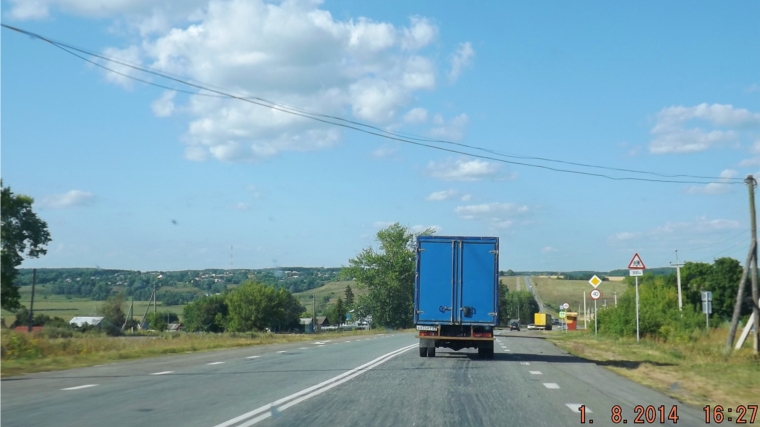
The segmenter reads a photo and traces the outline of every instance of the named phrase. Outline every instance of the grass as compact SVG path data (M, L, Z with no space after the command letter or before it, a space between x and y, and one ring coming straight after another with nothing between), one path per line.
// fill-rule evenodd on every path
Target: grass
M566 334L547 334L547 338L573 355L596 362L625 377L659 391L683 402L696 405L717 404L733 407L738 405L757 404L760 393L760 358L752 354L749 342L726 359L722 353L727 336L727 329L713 329L708 333L700 333L687 342L667 342L645 339L638 343L633 339L626 338L594 337L593 333L578 332Z
M150 336L108 337L104 335L81 334L71 338L48 338L41 333L23 334L2 330L2 362L0 372L3 377L43 371L60 370L90 366L116 361L202 351L315 340L321 340L349 336L385 333L385 330L326 332L318 334L269 334L265 333L219 334L202 334L168 333Z
M62 318L67 321L76 316L96 316L97 309L103 302L94 300L87 298L78 298L74 297L67 299L62 295L46 295L36 292L34 304L34 308L35 314L45 314L51 317L57 316ZM149 304L148 301L134 301L134 317L141 318ZM161 302L157 302L157 311L167 311L181 314L183 309L184 305L164 306ZM29 309L31 297L31 291L24 289L29 287L21 287L21 304ZM10 326L15 320L15 314L2 310L2 316L6 325ZM128 304L124 306L125 313L129 308Z
M501 284L506 284L509 290L509 291L513 292L519 290L526 290L522 276L509 276L507 277L503 276L498 279Z
M339 297L345 300L345 290L347 285L351 286L352 292L356 298L367 293L366 289L359 288L355 281L340 281L336 282L329 282L323 286L302 292L298 292L293 294L306 309L310 313L312 310L312 295L316 297L317 312L322 312L325 307L336 303ZM322 300L326 295L330 298L326 305Z
M589 292L594 289L587 281L579 280L562 280L546 278L531 277L531 280L542 301L546 306L549 313L556 317L557 313L556 308L560 303L568 303L570 306L569 311L578 311L579 303L583 311L583 293L586 292L586 300L587 308L593 309L593 300L590 299ZM597 288L603 293L602 298L597 301L598 308L604 305L604 300L606 300L608 305L614 305L614 294L616 291L619 298L626 290L627 286L624 282L616 281L611 282L605 281Z

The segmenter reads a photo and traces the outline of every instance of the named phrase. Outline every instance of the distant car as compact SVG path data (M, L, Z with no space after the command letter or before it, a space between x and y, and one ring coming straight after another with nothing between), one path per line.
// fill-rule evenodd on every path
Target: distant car
M518 322L512 322L510 326L510 331L520 331L520 328Z
M536 329L536 325L534 323L530 323L529 325L528 323L527 329L531 330L532 329Z

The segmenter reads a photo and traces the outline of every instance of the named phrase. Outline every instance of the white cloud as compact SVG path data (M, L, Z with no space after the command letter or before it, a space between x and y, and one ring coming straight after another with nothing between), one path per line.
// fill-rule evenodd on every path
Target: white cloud
M230 207L230 209L244 211L246 211L251 207L245 203L241 202L240 202L235 205Z
M105 72L104 76L107 81L119 85L126 89L131 89L136 81L126 76L138 77L139 72L129 66L106 61L104 60L97 60L103 65L119 73ZM141 56L140 49L134 45L123 49L113 48L106 48L103 52L103 56L116 59L122 62L137 66L141 66Z
M464 43L460 43L455 53L452 54L450 58L451 68L448 76L451 83L455 82L465 67L469 66L475 53L469 41Z
M8 15L13 19L23 20L38 19L42 19L49 16L49 8L46 1L42 0L10 0L11 8Z
M681 106L665 108L658 113L656 123L650 132L655 136L649 145L650 152L655 154L699 152L737 140L741 135L740 131L760 126L760 113L753 113L743 108L735 108L731 105L717 104L708 105L704 103L693 107L685 107ZM686 128L686 125L693 121L700 121L705 124L713 129L703 129L699 127ZM727 129L715 129L721 127Z
M700 216L693 221L677 222L668 222L664 225L651 230L649 234L654 235L678 233L691 233L698 232L700 233L739 229L743 226L738 220L716 219L710 220L704 216Z
M386 228L394 224L396 222L382 221L376 221L373 225L374 228Z
M428 229L432 229L436 234L440 233L442 231L442 227L435 225L426 226L422 225L416 225L409 227L409 229L412 233L417 234L418 234Z
M396 154L397 150L396 148L386 146L382 146L382 147L372 151L371 155L375 158L379 159L383 159L388 158Z
M256 96L324 114L343 115L348 111L357 119L389 126L402 118L409 123L424 121L428 112L420 108L407 111L417 92L436 88L436 54L421 50L432 45L438 37L439 27L424 17L413 16L406 26L374 21L365 17L338 19L320 7L320 1L296 0L269 2L264 0L236 1L209 0L202 9L193 1L191 6L170 8L145 0L93 1L91 7L83 0L40 0L40 4L90 16L115 16L133 32L134 44L122 49L110 48L105 51L109 56L229 90L243 96ZM186 157L192 160L259 161L287 151L303 151L323 149L337 144L342 136L338 128L241 101L191 95L186 106L174 106L164 95L152 105L156 115L166 115L180 108L190 116L190 122L183 140L186 144ZM449 131L459 135L466 122L466 115L452 120ZM128 79L107 73L108 80L126 86ZM133 70L119 66L118 71L132 75Z
M642 233L638 232L621 232L611 236L611 239L616 240L622 241L629 240L640 237Z
M756 153L760 153L760 139L759 139L755 141L750 149L751 152Z
M428 173L434 177L446 181L461 181L468 182L479 181L485 179L494 179L498 177L501 168L499 164L480 160L466 160L461 159L454 161L448 161L438 162L430 161L427 167Z
M264 193L263 189L261 187L254 185L248 185L246 189L249 193L250 192L253 198L258 199L263 197Z
M760 86L757 85L759 84L753 84L746 88L746 91L747 93L760 92Z
M428 111L425 109L420 107L416 107L407 112L404 116L404 121L407 123L414 124L423 123L427 121Z
M176 91L164 91L160 98L156 99L151 105L151 108L154 114L159 117L167 117L173 114L175 108L173 100L176 94Z
M465 202L470 200L471 198L471 194L465 194L461 196L460 200Z
M465 127L469 124L469 117L464 113L455 117L447 123L444 120L440 115L435 115L433 122L439 126L435 127L430 130L430 134L436 137L455 140L461 139L463 135Z
M441 201L451 199L457 196L460 193L454 189L450 189L448 190L438 191L432 193L425 198L425 200L430 201Z
M745 159L741 161L738 165L740 167L747 167L760 166L760 157L752 157L754 158Z
M89 205L94 202L95 197L92 193L79 190L72 190L66 193L57 195L52 195L41 198L38 204L42 207L53 208L64 208Z
M477 220L485 222L495 228L510 228L519 219L526 216L530 210L527 205L520 205L508 203L489 203L476 205L459 206L455 208L455 213L465 220Z
M719 182L710 183L703 186L692 186L687 189L687 194L709 194L707 195L723 194L729 192L731 189L732 184L727 184L731 179L737 177L737 171L733 170L725 170L720 173L720 176Z
M547 246L541 249L541 251L542 254L548 254L550 253L557 252L557 249L554 248L550 246Z

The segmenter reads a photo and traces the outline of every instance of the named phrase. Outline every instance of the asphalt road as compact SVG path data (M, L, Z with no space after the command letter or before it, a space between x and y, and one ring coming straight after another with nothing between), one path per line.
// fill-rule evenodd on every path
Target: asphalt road
M544 339L521 332L506 332L498 338L494 360L478 360L474 350L455 352L439 348L435 358L420 358L413 333L253 347L124 362L89 368L29 375L2 380L1 426L113 427L132 426L187 426L212 427L285 426L365 427L384 426L580 426L578 405L586 405L588 420L599 426L611 425L611 409L619 404L627 424L633 424L635 405L665 406L665 417L676 404L679 418L676 426L703 425L701 410L683 404L623 378L595 364L568 355ZM664 425L674 425L666 419Z

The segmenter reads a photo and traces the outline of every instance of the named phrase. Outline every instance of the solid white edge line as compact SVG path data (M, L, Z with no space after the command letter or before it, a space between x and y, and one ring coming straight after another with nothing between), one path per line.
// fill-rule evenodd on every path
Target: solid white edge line
M402 353L412 348L410 347L403 351L400 351L366 368L338 381L324 387L316 390L309 394L296 399L280 406L272 405L268 408L271 410L257 417L237 426L238 427L249 427L272 416L273 409L280 412L285 410L295 405L327 391L356 377ZM418 345L418 344L411 346L414 347Z
M353 374L374 364L384 359L392 357L419 345L417 343L394 351L379 357L358 367L308 388L301 391L285 397L227 421L213 427L228 427L256 415L268 410L272 407L276 407L301 396L310 393L315 390Z
M152 373L149 375L163 375L167 374L174 373L174 371L164 371L162 372Z
M72 387L61 389L63 391L77 390L87 388L94 387L98 385L99 384L87 384L89 385L84 385Z
M214 365L223 364L226 362L212 362L210 363L206 364L208 365Z
M247 359L252 359L261 357L258 355L254 355L256 356L251 356L245 358Z
M566 403L566 406L575 412L579 412L579 407L583 405L582 404L574 403ZM587 407L586 406L585 411L587 413L594 413Z
M282 353L286 353L286 351L282 350L284 351L277 351L277 353L282 354Z

